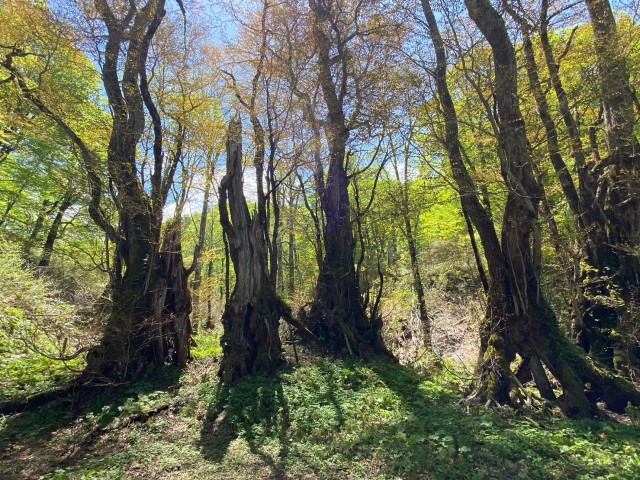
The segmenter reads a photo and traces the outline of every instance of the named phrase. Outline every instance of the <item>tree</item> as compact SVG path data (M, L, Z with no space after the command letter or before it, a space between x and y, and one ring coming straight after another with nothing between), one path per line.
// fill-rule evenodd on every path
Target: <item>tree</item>
M608 0L585 0L591 20L594 36L594 47L598 72L605 127L604 131L609 155L598 167L597 188L606 220L606 244L611 246L597 267L606 284L586 299L591 321L585 324L586 347L590 350L605 350L603 358L624 371L632 364L639 365L639 345L626 346L625 332L637 319L637 307L640 303L640 291L637 286L640 279L640 253L637 247L640 243L640 157L638 153L639 146L635 133L634 102L629 82L629 71L626 64L626 57L620 46L615 18ZM599 298L597 294L607 296L608 300ZM586 281L591 276L585 272Z
M112 280L112 303L111 316L105 327L101 344L87 354L88 373L114 379L134 378L153 365L163 365L171 354L176 363L184 365L189 357L189 320L190 302L179 249L165 245L169 252L163 255L160 251L161 243L162 212L181 156L185 132L184 126L178 125L174 148L167 166L165 160L162 120L151 93L146 68L151 43L165 15L165 0L151 0L143 4L110 5L104 0L95 2L96 26L105 28L106 39L102 68L102 79L112 113L112 124L106 158L107 172L112 186L110 192L120 220L117 228L112 225L102 205L104 187L98 157L63 114L48 106L42 92L29 88L28 81L14 63L15 58L30 54L16 48L6 56L3 65L11 74L23 97L54 122L69 138L77 149L90 186L89 215L116 247L116 258ZM153 131L152 166L149 189L144 185L145 171L137 162L139 143L145 131L145 108L149 113ZM183 273L172 276L167 269Z
M584 382L592 382L601 390L610 408L623 409L627 400L638 401L638 394L633 387L622 379L609 375L587 361L560 331L554 314L539 288L540 237L536 225L541 192L533 173L532 158L518 101L515 51L509 37L503 20L488 1L466 0L466 5L471 17L488 41L492 49L496 75L494 93L497 105L499 138L498 149L504 181L508 188L500 243L486 210L482 206L461 158L454 105L446 82L446 53L430 3L423 0L422 5L436 52L437 66L435 74L438 94L445 116L447 147L454 177L461 188L463 207L478 230L483 245L489 272L488 307L481 331L481 354L473 398L512 404L518 396L511 396L517 385L510 368L517 352L528 362L539 390L547 399L555 396L540 362L544 364L564 388L560 404L569 416L589 415L595 410L583 392ZM613 384L617 385L617 393L613 394Z
M327 111L327 123L324 129L329 151L329 166L326 180L323 185L318 185L320 202L325 221L323 232L324 255L318 278L314 302L308 314L307 319L316 335L320 337L328 348L335 351L344 351L352 355L386 352L380 337L381 322L378 318L368 319L363 308L354 263L355 244L350 216L349 181L346 164L347 148L350 132L353 128L345 113L345 104L350 81L354 74L351 53L348 48L349 42L359 34L358 17L359 11L355 10L355 18L349 22L343 15L341 2L326 2L322 0L309 0L313 35L317 58L317 79ZM337 63L340 72L334 77L333 66ZM358 121L357 116L360 112L356 111L353 122Z
M224 332L222 340L223 356L219 373L222 382L226 384L248 374L262 374L270 372L281 362L281 345L278 333L279 320L284 306L277 297L268 275L266 240L260 210L251 217L243 191L241 122L237 119L230 122L227 140L227 166L226 173L220 184L219 199L220 220L230 244L231 258L236 276L236 282L222 317Z

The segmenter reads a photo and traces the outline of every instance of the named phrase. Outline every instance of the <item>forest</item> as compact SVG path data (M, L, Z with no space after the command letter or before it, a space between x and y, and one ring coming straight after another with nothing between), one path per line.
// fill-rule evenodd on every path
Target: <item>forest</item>
M1 0L0 11L0 479L640 479L640 141L640 1L621 0Z

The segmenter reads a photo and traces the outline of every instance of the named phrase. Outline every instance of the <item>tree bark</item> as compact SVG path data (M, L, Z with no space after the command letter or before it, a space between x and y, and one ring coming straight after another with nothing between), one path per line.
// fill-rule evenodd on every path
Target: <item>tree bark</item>
M191 310L191 303L180 249L180 241L169 241L166 252L160 252L162 211L182 155L182 144L185 134L184 126L179 125L178 139L170 163L165 165L162 121L150 93L146 71L146 62L151 42L165 15L165 0L149 0L141 7L131 6L121 19L117 17L105 0L96 0L96 9L108 32L102 71L103 81L113 116L112 130L107 154L107 170L117 190L116 204L120 217L120 227L117 239L117 267L113 286L112 313L105 327L101 344L88 353L87 370L91 374L119 380L136 378L153 366L163 366L168 358L183 366L189 356L188 347L191 330L188 317ZM139 179L136 162L138 144L145 127L145 110L150 114L153 130L153 170L150 180L150 194ZM167 331L174 339L173 343L167 340Z
M171 352L173 364L184 366L191 359L190 348L190 340L192 329L189 316L192 310L192 300L188 285L189 271L185 268L182 253L182 227L181 212L166 225L159 257L159 275L161 279L158 283L165 284L166 292L161 295L165 301L155 303L157 317L163 325L163 348L162 353ZM159 287L155 293L161 291Z
M463 210L477 229L484 251L489 274L487 296L487 306L480 330L481 345L477 371L477 380L472 397L487 402L509 403L510 382L509 367L513 355L506 340L508 319L514 314L510 298L506 267L497 233L493 224L491 213L480 201L478 191L464 163L460 146L457 116L454 103L449 90L446 76L447 62L446 49L429 0L422 0L422 6L436 54L436 67L434 75L438 97L442 108L445 124L445 145L454 178L459 189Z
M321 206L326 221L323 232L325 250L316 287L315 298L307 317L312 330L329 350L357 356L373 353L386 353L380 334L381 319L368 320L363 307L354 262L355 244L350 216L349 182L345 164L346 146L349 136L343 104L347 79L343 77L339 94L330 68L336 59L332 59L332 40L325 30L331 23L333 12L330 6L318 0L309 0L312 16L314 39L316 43L317 65L317 76L328 112L328 116L325 131L329 148L329 166L324 190L320 192ZM341 52L338 59L348 70L346 54Z
M517 403L518 395L510 395L517 387L510 365L517 351L524 358L540 358L564 388L560 401L564 411L571 416L591 415L596 409L583 392L585 378L595 372L575 351L560 331L553 313L544 300L538 285L540 243L536 225L541 191L533 174L531 156L518 103L515 52L508 36L503 20L487 0L465 0L471 17L489 41L494 57L496 81L495 94L499 118L499 155L504 179L510 190L505 207L501 246L485 209L480 209L478 196L461 160L454 105L446 81L446 51L428 0L423 0L422 4L436 52L437 66L435 73L438 94L445 116L446 143L454 176L460 187L464 206L469 204L468 213L479 232L487 260L489 276L488 309L481 330L481 354L474 391L471 397L491 403ZM545 396L550 396L546 374L540 365L534 365L536 383ZM625 399L636 399L633 388L625 390ZM610 399L611 407L620 408L620 403ZM624 382L617 378L613 382L623 387ZM594 382L602 384L602 377Z
M574 332L581 346L593 356L612 365L612 350L606 329L617 323L617 311L607 299L612 292L601 273L611 269L616 260L616 256L607 239L606 228L607 221L600 195L595 195L598 189L599 177L602 173L602 165L595 154L594 160L589 161L584 150L579 125L570 108L568 98L560 77L560 66L557 62L548 36L548 0L543 0L541 6L540 39L552 86L555 92L561 114L571 141L572 153L578 173L578 203L572 207L574 214L577 207L576 228L579 234L577 239L582 265L578 280L581 284L575 298L579 306L580 313L574 322Z
M488 0L464 0L470 15L491 46L495 65L495 95L500 123L499 147L502 164L502 174L509 189L502 230L502 250L506 264L514 315L510 316L505 337L509 350L516 350L524 357L535 353L562 385L563 394L559 401L566 414L572 416L589 416L596 411L595 405L588 400L584 392L585 379L589 376L594 384L602 386L609 378L619 392L614 399L603 387L603 396L610 408L621 409L621 398L636 402L639 394L618 377L610 376L605 380L593 365L589 365L583 356L575 355L575 350L560 330L555 316L540 290L538 278L540 249L539 235L537 231L538 211L542 195L534 175L532 157L526 135L524 122L519 108L515 51L508 35L504 21ZM538 368L536 383L544 390L545 380L539 376L545 372Z
M230 254L236 277L236 282L221 319L224 331L221 341L223 352L219 373L222 383L228 384L248 374L265 374L273 371L281 362L281 344L278 333L280 316L287 313L284 305L277 296L269 276L268 263L268 251L265 228L265 219L259 217L265 212L259 209L251 218L243 190L241 122L237 119L230 122L227 140L227 171L220 185L219 203L220 221L229 242Z
M633 317L633 311L640 303L640 254L637 248L640 242L640 147L635 135L634 101L629 81L629 73L626 63L626 57L620 45L614 16L608 0L584 0L588 8L594 33L594 46L600 82L600 91L604 113L605 133L609 155L603 162L603 169L598 181L598 188L604 200L603 210L606 217L606 245L610 245L610 253L599 272L603 293L609 297L610 302L602 302L594 298L594 316L599 321L600 329L593 328L596 339L606 341L606 359L618 369L625 370L630 366L621 359L634 357L635 362L640 354L640 345L625 346L627 330L638 320ZM609 314L612 308L604 308L613 302L615 315ZM623 354L621 350L627 350L628 355ZM616 303L616 297L623 301ZM603 316L599 310L605 311Z

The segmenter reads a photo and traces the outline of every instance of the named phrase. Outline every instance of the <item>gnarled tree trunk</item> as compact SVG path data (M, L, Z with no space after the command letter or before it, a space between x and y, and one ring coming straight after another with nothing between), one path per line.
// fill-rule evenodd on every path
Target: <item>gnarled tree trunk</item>
M630 384L615 376L602 372L575 349L560 330L555 316L540 290L538 278L540 251L539 235L537 231L538 211L542 193L533 174L531 150L526 137L525 126L519 107L515 50L510 40L503 20L488 0L465 0L470 15L491 45L495 67L495 95L500 121L499 151L501 152L502 174L509 189L502 231L502 251L505 259L514 314L507 326L507 340L511 349L526 357L532 354L541 360L562 386L563 394L560 401L564 411L571 416L591 415L596 409L584 393L584 386L587 381L600 390L604 400L610 408L621 410L626 400L636 403L640 397ZM536 381L541 391L547 390L542 369L537 368Z
M592 336L610 345L605 358L617 368L624 371L633 363L639 364L640 345L625 345L627 330L638 322L636 310L640 302L640 252L637 247L640 243L640 146L635 135L634 106L625 55L619 41L615 19L608 0L584 0L588 8L594 33L594 44L600 83L600 92L604 111L605 133L609 156L602 160L601 174L598 179L598 191L602 192L603 210L606 220L606 241L610 254L598 274L608 301L601 302L595 295L592 302L606 313L611 311L611 304L615 305L614 315L610 314L601 319L595 311L594 316L599 325L594 327Z
M231 257L236 277L235 286L226 304L222 319L224 331L221 341L223 352L219 373L222 383L228 384L248 374L265 374L274 370L281 362L281 344L278 333L280 316L286 314L284 305L277 296L273 284L270 280L267 262L268 252L264 228L265 223L260 212L250 215L243 189L241 122L237 119L230 122L227 140L227 156L226 173L220 184L219 203L220 221L228 239Z
M543 363L562 386L564 395L559 399L565 413L571 416L591 415L596 407L584 394L584 384L590 381L611 408L622 409L625 401L637 402L640 398L637 391L627 382L603 371L591 363L571 344L560 330L553 312L546 303L538 285L539 257L538 209L541 196L532 168L531 156L518 103L515 53L502 19L488 0L465 0L471 17L488 40L492 48L496 74L495 94L500 121L499 151L504 179L510 190L505 207L501 244L487 214L480 204L477 193L460 156L455 110L446 81L446 52L429 1L423 0L422 4L436 51L437 65L435 75L438 94L445 114L446 144L455 178L461 189L463 206L478 229L484 247L489 273L488 309L481 330L481 354L473 396L487 402L517 403L517 383L509 367L517 352L527 360L538 388L546 398L553 398Z
M165 245L169 252L160 252L162 212L181 155L185 129L180 125L174 154L165 170L163 146L163 129L160 115L151 96L146 71L146 62L151 42L165 14L165 0L149 0L141 7L132 5L120 19L105 0L96 0L96 8L108 31L102 74L105 89L113 115L112 131L108 149L107 168L117 193L116 204L120 218L119 231L114 234L117 245L116 271L114 277L111 315L105 327L101 344L88 353L88 373L118 380L135 378L153 366L162 366L169 358L183 365L189 357L188 346L191 329L188 318L192 307L178 243L171 239L171 232ZM138 143L144 131L145 108L151 118L153 129L153 169L150 181L150 195L139 178L136 162ZM165 334L172 331L174 342L168 342ZM120 61L122 53L126 59Z

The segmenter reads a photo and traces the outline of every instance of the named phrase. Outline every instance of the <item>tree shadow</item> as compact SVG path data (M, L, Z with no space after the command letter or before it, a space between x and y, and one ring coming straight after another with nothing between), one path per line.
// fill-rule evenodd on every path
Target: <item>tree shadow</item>
M285 463L290 450L290 442L287 435L290 424L289 408L279 374L271 377L255 376L246 378L230 386L217 385L213 396L207 408L207 413L201 429L199 442L204 458L209 461L219 463L223 461L229 450L230 444L240 437L245 440L252 454L256 455L269 467L276 478L282 478L285 473Z
M404 405L411 413L412 421L382 435L402 434L394 444L393 449L402 454L400 462L396 462L394 454L389 456L393 459L382 470L390 475L396 475L409 463L414 462L414 466L404 473L408 479L426 473L433 479L474 478L585 478L589 476L610 474L610 465L584 461L584 455L592 448L619 452L640 447L640 428L599 420L575 420L540 414L530 410L515 411L508 409L504 411L489 410L479 406L469 408L460 403L460 395L450 389L441 387L436 380L427 389L423 386L425 379L406 366L375 360L366 366L372 369L386 386L398 395ZM620 471L618 478L638 478L633 473ZM431 455L431 459L425 461L425 456Z
M25 405L24 410L18 410L4 417L0 429L0 465L0 472L9 469L17 474L32 466L32 455L12 455L11 451L32 451L34 456L45 453L52 458L50 468L72 463L81 458L94 444L109 425L126 411L125 405L137 402L141 397L157 392L175 392L179 387L179 381L182 370L176 367L168 367L151 374L144 380L128 385L79 385L72 389L67 389L59 397L53 397L46 403ZM53 442L59 432L73 436L65 438L66 442ZM74 448L69 449L70 443Z

